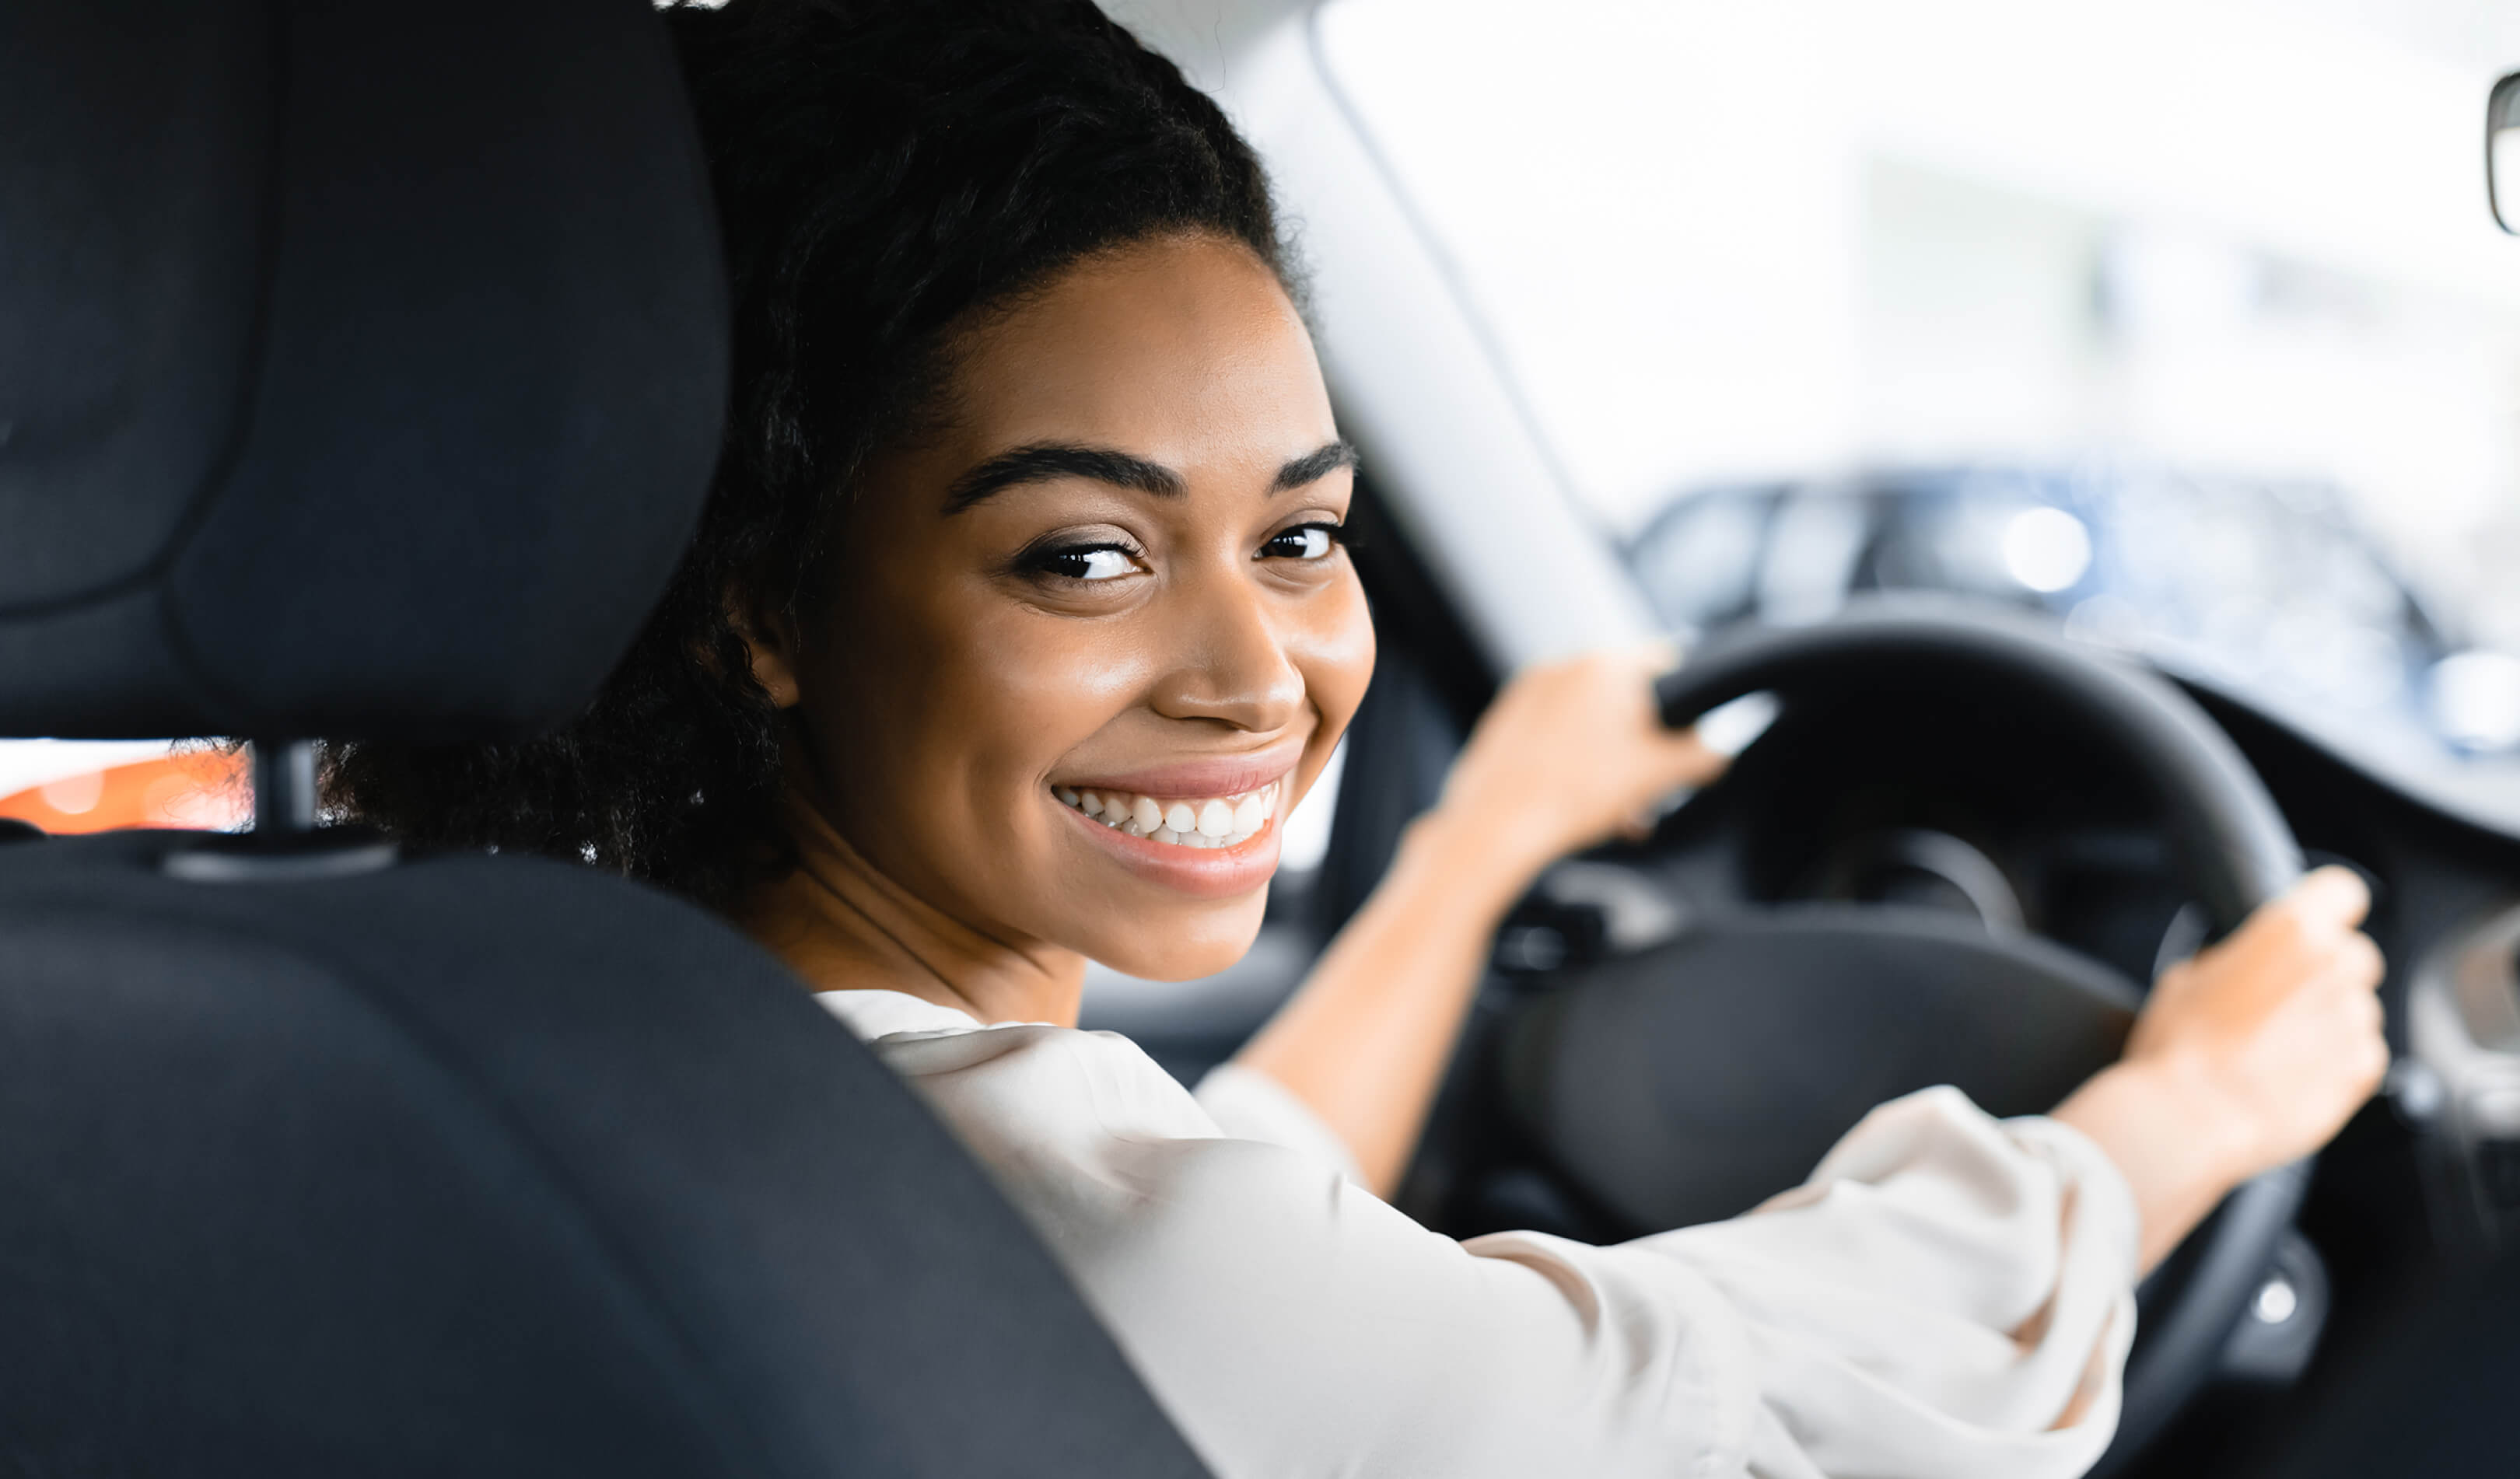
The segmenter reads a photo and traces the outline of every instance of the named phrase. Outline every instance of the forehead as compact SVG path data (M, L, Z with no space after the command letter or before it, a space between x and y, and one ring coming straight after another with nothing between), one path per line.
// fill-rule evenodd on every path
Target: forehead
M1188 237L1137 244L1086 260L971 334L964 342L956 376L956 438L974 457L1039 441L1086 441L1117 447L1186 471L1216 462L1277 462L1310 451L1336 434L1310 337L1274 273L1245 247L1213 237Z

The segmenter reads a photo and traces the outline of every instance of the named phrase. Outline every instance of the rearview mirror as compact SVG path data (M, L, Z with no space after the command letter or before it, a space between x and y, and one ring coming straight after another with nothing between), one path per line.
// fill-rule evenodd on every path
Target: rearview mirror
M2487 133L2489 175L2489 196L2497 221L2507 232L2520 235L2520 71L2502 77L2494 88L2489 103Z

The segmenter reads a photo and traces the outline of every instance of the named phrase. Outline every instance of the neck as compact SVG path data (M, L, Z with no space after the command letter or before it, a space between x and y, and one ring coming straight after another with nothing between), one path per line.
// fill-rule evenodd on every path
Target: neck
M872 989L901 992L966 1012L982 1022L1031 1021L1072 1026L1078 1014L1084 960L1073 952L1033 943L1019 946L1001 941L936 909L886 875L833 827L814 795L792 788L786 806L799 860L790 874L762 889L739 912L738 922L776 953L817 992Z

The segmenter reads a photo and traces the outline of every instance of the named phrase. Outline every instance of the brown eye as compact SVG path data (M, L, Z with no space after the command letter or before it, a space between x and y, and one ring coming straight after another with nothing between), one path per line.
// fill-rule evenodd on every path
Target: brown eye
M1070 546L1044 552L1037 559L1035 568L1046 574L1081 581L1104 581L1134 573L1137 567L1128 550L1112 545Z
M1288 528L1272 537L1261 549L1262 558L1288 559L1310 560L1327 557L1340 540L1341 527L1333 523L1313 523Z

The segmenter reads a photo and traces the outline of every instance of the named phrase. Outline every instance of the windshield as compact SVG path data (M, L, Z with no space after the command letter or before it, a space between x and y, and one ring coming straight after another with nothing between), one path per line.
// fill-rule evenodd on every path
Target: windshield
M2483 4L2122 0L2033 6L1967 0L1509 4L1472 0L1334 0L1318 22L1323 59L1471 305L1575 491L1624 548L1665 619L1685 630L1743 617L1811 620L1862 588L1930 587L2045 609L2077 634L2137 647L2363 745L2442 763L2507 765L2520 738L2520 245L2496 231L2479 187L2478 106L2520 47L2520 11Z

